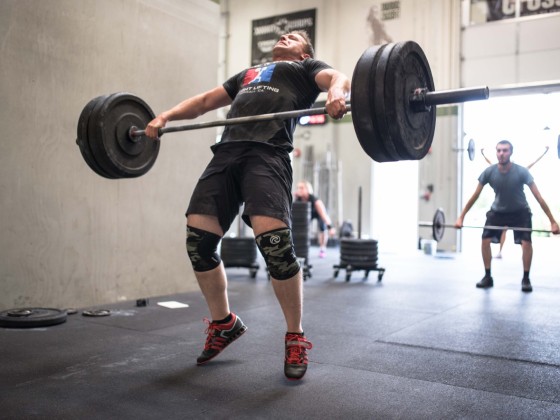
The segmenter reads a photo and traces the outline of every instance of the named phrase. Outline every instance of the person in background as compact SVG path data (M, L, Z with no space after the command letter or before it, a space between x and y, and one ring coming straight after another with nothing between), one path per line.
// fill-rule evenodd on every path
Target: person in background
M499 251L494 258L498 259L502 259L502 252L506 237L507 231L507 229L504 229L502 233L500 238ZM549 150L549 146L545 146L545 151L533 162L527 166L528 171L529 170L540 160L541 160L548 151ZM484 152L484 148L482 148L481 153L485 160L489 165L492 165L492 162L485 156Z
M498 162L485 169L479 177L477 186L455 223L455 228L462 228L464 218L479 197L484 185L489 184L495 192L495 199L486 215L486 221L485 226L496 226L505 227L509 226L532 229L532 214L524 192L524 185L527 185L544 212L550 220L552 233L556 234L560 233L560 229L547 204L541 195L528 169L512 162L510 158L513 152L513 145L507 140L500 140L496 146L496 151ZM485 273L484 277L475 286L479 288L488 288L493 287L493 279L491 275L491 262L492 258L490 244L492 242L497 243L504 229L483 229L481 249ZM514 243L521 244L522 250L523 274L521 288L524 293L533 291L529 276L533 253L531 237L531 231L514 230Z
M321 199L320 199L313 194L313 186L307 181L300 181L297 185L295 196L296 201L305 202L311 202L311 220L316 219L318 223L318 233L319 255L320 259L326 257L326 250L329 237L334 235L335 231L325 206Z

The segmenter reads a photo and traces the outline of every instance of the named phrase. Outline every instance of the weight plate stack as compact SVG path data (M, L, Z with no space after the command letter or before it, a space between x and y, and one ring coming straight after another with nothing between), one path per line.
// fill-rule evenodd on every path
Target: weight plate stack
M341 239L340 244L340 253L341 265L350 265L358 267L369 267L373 268L377 265L378 257L378 241L374 240L356 239Z
M309 228L311 216L311 203L307 202L295 201L292 207L292 230L294 245L294 249L297 257L307 259L309 254L310 238L310 228Z
M110 179L118 178L110 174L103 169L97 162L93 154L89 141L88 126L90 121L90 117L94 109L98 103L102 103L107 97L108 95L100 96L93 99L85 106L80 115L78 123L76 144L77 143L85 161L92 170L101 176Z
M383 95L383 91L375 83L377 62L386 45L369 47L362 55L355 66L352 78L351 95L352 120L357 137L364 151L374 160L380 162L395 161L394 157L389 154L382 140L383 134L379 132L378 125L375 117L378 112L375 107L374 100L376 96Z
M220 256L226 268L231 267L243 267L251 269L251 277L255 278L259 266L256 261L257 257L257 247L254 238L250 237L238 238L232 238L224 237L221 242L220 252Z

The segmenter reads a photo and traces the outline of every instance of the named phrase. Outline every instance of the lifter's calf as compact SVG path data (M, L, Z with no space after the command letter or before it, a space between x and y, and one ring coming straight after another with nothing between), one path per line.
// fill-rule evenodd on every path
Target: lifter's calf
M225 271L219 255L218 256L217 249L221 236L203 229L187 225L187 238L186 242L187 250L192 265L200 288L206 300L212 319L217 320L225 318L230 313L227 295L227 280Z

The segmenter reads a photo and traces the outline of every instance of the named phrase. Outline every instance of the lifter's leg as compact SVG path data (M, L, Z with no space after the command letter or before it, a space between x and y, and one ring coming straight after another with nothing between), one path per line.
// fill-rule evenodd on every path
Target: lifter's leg
M285 375L288 379L295 380L301 379L306 373L308 362L307 350L313 347L303 334L302 324L303 290L302 273L293 250L293 244L290 231L284 223L280 220L264 216L251 216L251 221L260 250L267 261L267 266L269 270L274 291L282 310L286 322L284 371Z
M286 280L277 280L273 276L271 281L276 296L278 300L285 318L288 332L303 332L302 326L303 286L301 268L295 275ZM287 227L285 223L278 219L265 216L251 216L251 222L255 236L274 230Z
M208 271L194 271L199 286L208 306L212 320L219 320L223 319L229 315L230 311L227 293L227 279L223 263L221 263L215 268ZM192 214L188 216L187 225L199 229L213 233L222 237L223 233L217 218L213 216L201 215Z
M523 240L521 242L522 252L522 256L523 266L524 272L528 273L530 271L531 267L533 252L532 242Z
M203 215L189 215L187 225L187 248L199 286L205 298L213 321L206 320L208 327L206 331L207 337L203 351L197 359L197 364L204 364L218 355L232 342L242 335L247 329L239 317L230 312L227 293L227 280L223 264L216 251L217 246L223 234L217 218Z
M491 269L491 262L492 258L491 249L490 243L491 245L491 238L484 238L483 240L482 238L481 249L483 262L485 270L487 271Z
M532 261L533 251L532 242L523 240L521 242L523 267L524 273L522 281L522 291L527 292L532 292L532 286L530 282L529 275L530 270Z
M486 288L493 287L493 280L491 276L491 261L492 259L490 242L491 244L491 238L483 238L482 240L481 247L482 257L485 270L485 275L482 280L476 283L476 287L481 288Z

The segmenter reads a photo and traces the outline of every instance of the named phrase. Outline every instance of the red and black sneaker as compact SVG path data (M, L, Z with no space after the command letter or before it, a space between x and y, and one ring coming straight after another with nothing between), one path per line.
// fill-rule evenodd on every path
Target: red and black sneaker
M207 337L204 349L201 354L197 359L197 365L201 365L209 361L215 357L227 347L231 343L242 335L247 329L247 328L239 317L232 313L232 320L225 324L219 324L215 322L211 322L207 318L203 319L208 326L205 333L207 333Z
M286 333L285 340L285 355L284 372L286 377L291 380L299 380L305 375L307 368L308 361L307 350L312 348L312 343L306 339L303 334L291 333Z

